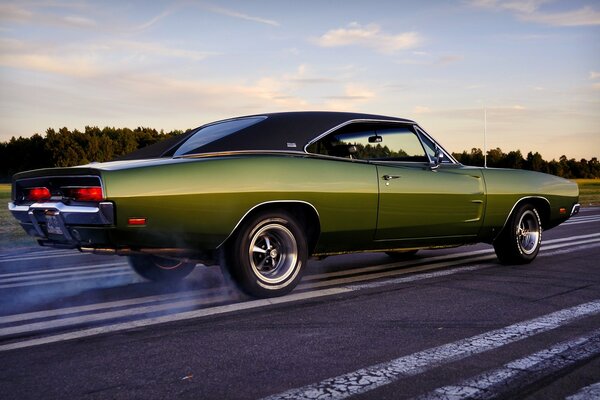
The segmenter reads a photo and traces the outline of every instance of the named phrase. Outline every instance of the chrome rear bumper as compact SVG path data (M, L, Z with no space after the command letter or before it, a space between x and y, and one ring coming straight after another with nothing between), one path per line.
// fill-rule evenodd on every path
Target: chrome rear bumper
M59 202L47 202L35 203L28 205L18 205L11 201L7 207L14 217L20 222L22 226L29 235L37 237L41 239L59 242L78 243L88 240L82 240L81 230L87 228L105 227L114 225L114 205L110 202L105 202L95 203L88 205L70 205ZM62 234L48 233L47 220L50 216L58 225Z

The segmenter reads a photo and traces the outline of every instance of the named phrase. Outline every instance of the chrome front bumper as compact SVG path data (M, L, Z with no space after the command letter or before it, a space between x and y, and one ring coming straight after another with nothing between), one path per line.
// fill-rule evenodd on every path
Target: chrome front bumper
M34 203L30 205L18 205L11 201L7 207L14 217L18 220L29 235L38 237L43 240L47 240L59 242L66 242L76 244L90 241L83 238L81 232L87 228L104 227L114 225L114 205L110 202L102 202L89 205L68 205L61 202L50 202ZM46 225L47 217L51 217L59 226L62 234L57 235L49 232Z
M570 217L571 216L578 214L580 210L580 206L581 207L579 203L578 203L574 205L571 211Z

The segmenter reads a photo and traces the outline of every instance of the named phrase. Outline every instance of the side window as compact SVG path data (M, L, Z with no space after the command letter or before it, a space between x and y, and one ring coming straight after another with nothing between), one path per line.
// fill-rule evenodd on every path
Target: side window
M434 160L436 156L436 150L438 146L430 139L425 135L420 133L420 137L423 144L427 153L431 160ZM442 163L452 163L452 161L446 157L442 158Z
M414 131L409 127L399 125L393 126L378 124L350 124L310 145L307 149L309 153L365 160L390 161L429 162L423 147Z

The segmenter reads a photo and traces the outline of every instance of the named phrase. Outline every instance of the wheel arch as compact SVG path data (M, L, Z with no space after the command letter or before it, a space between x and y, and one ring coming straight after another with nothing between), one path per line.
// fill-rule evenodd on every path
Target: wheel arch
M307 245L309 256L314 251L321 232L320 217L318 212L315 206L308 202L299 200L276 200L274 201L269 201L257 204L251 208L241 217L225 240L216 248L219 249L235 235L244 221L260 213L267 211L283 211L292 215L301 226L306 235Z
M506 227L515 211L520 207L525 204L531 204L537 208L539 216L541 220L542 228L546 229L549 223L550 219L550 211L551 213L550 203L546 197L540 196L527 196L521 198L515 202L507 216L503 225L495 239L506 229Z

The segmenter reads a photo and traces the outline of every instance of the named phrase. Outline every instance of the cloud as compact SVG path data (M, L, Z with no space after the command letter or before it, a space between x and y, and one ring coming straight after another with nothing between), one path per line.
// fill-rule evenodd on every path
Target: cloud
M589 75L589 78L593 80L598 79L600 78L600 72L595 71L591 71Z
M215 13L235 18L256 22L277 27L280 26L280 23L274 20L264 18L250 15L233 10L213 5L206 4L205 8Z
M425 106L415 106L413 109L413 113L416 114L426 114L431 113L432 110L429 107Z
M64 27L89 28L98 26L97 21L91 18L80 15L61 15L45 12L37 12L35 4L29 7L22 5L7 3L5 4L0 4L0 20L11 23L33 23L37 24Z
M448 55L440 57L437 61L436 64L441 65L446 65L462 61L464 57L460 55Z
M191 61L200 61L217 54L215 53L184 49L157 42L148 42L117 40L98 43L94 42L85 42L58 46L42 42L29 42L12 39L6 39L0 38L0 65L17 69L30 70L76 78L89 78L104 75L117 74L132 68L137 63L144 67L148 67L148 60L154 61L159 58L166 59L183 59Z
M584 6L580 8L567 11L555 12L547 12L540 9L551 0L472 0L468 2L473 6L500 11L508 11L514 13L519 19L553 26L561 26L565 27L572 26L589 26L600 25L600 11L590 6Z
M364 26L356 22L352 22L347 27L330 30L315 40L317 45L324 47L360 46L370 48L385 54L391 54L418 46L423 40L419 34L415 32L408 32L397 34L385 34L377 24L371 24Z

